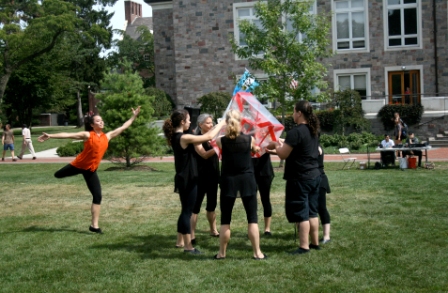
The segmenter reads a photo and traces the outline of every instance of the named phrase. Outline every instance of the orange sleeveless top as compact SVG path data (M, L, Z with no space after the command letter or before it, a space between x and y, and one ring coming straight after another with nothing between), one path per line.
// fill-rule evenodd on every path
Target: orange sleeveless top
M108 147L108 140L106 135L102 131L99 137L94 131L90 131L90 136L84 143L84 148L82 152L76 157L74 161L71 162L71 165L77 168L87 170L94 172L98 167Z

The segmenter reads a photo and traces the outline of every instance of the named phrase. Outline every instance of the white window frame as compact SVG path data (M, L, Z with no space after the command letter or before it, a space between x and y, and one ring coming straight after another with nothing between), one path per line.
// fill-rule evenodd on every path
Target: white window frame
M334 89L335 91L339 91L339 81L338 77L341 76L351 76L351 80L354 75L366 75L366 100L370 100L371 98L371 72L370 68L358 68L356 69L345 69L335 70L333 71Z
M384 10L383 8L384 44L384 50L387 51L410 50L421 49L423 48L422 43L422 15L421 0L416 0L416 4L413 3L407 4L388 5L388 0L383 0L383 4ZM388 9L400 9L402 12L404 8L410 8L412 7L417 8L417 36L416 34L417 40L418 45L409 45L393 46L389 46L388 19ZM404 32L403 16L402 18L402 32ZM402 35L402 40L403 40L405 35Z
M240 35L239 24L240 19L238 16L238 10L244 8L252 8L254 12L255 10L255 4L258 2L244 2L240 3L234 3L233 6L233 12L234 32L234 39L235 39L238 46L239 46ZM237 54L235 54L235 60L244 60L246 59L239 58ZM250 19L256 19L256 17L254 17Z
M333 51L339 54L353 53L368 52L370 51L369 32L369 19L368 2L367 0L363 0L364 8L350 8L338 11L336 9L336 4L337 0L332 0L331 4L332 6L332 33L333 47ZM365 47L363 48L338 49L337 28L337 19L336 15L338 12L343 13L349 13L349 34L352 35L351 22L351 12L360 12L362 11L364 12L365 25L364 26L364 37ZM350 37L346 40L352 44L354 38Z

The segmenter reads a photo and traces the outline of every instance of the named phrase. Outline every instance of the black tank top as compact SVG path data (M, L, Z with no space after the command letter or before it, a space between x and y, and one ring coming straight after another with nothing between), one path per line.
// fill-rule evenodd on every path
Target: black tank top
M194 146L193 144L189 144L186 149L183 149L180 144L180 140L183 133L175 133L172 139L172 145L174 153L175 161L175 192L178 192L179 189L185 190L187 187L197 183L198 172Z

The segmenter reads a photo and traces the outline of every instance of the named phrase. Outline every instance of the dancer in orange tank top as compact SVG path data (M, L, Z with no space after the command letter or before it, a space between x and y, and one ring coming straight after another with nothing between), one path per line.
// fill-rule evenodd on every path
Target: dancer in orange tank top
M98 224L102 197L101 192L101 185L96 171L108 147L108 141L120 134L131 125L138 115L140 111L140 105L136 110L132 109L133 116L120 127L107 133L103 133L104 123L100 115L96 115L87 117L84 131L76 133L63 133L51 134L43 133L38 139L39 142L43 142L51 138L61 139L65 138L78 139L84 139L84 149L72 162L55 173L55 178L62 178L82 174L93 197L91 209L92 219L89 231L96 233L102 234L102 230L100 229Z

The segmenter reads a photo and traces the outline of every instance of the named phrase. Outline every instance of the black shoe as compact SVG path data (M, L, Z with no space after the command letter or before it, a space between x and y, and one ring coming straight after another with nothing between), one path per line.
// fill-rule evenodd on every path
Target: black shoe
M36 160L36 157L33 157L32 160Z
M5 161L4 157L3 159L2 157L2 161ZM14 159L13 158L13 160L14 160Z
M22 160L22 157L21 156L17 156L18 159Z
M195 248L192 250L184 250L184 253L190 253L188 254L198 255L203 253L199 251L199 250Z
M310 244L309 247L310 249L321 250L321 247L318 245Z
M310 252L310 250L304 249L299 247L298 249L289 253L290 254L292 255L305 254Z
M268 258L267 255L266 256L263 252L263 258L253 257L254 260L264 260Z
M196 245L196 239L191 239L191 243L192 245Z
M16 159L12 159L13 162L18 161Z
M272 233L269 231L265 231L264 234L266 236L272 236Z
M89 231L100 234L103 234L102 230L99 228L93 228L91 225L89 228Z
M218 257L218 254L217 254L212 258L215 260L223 260L226 258L224 257Z

